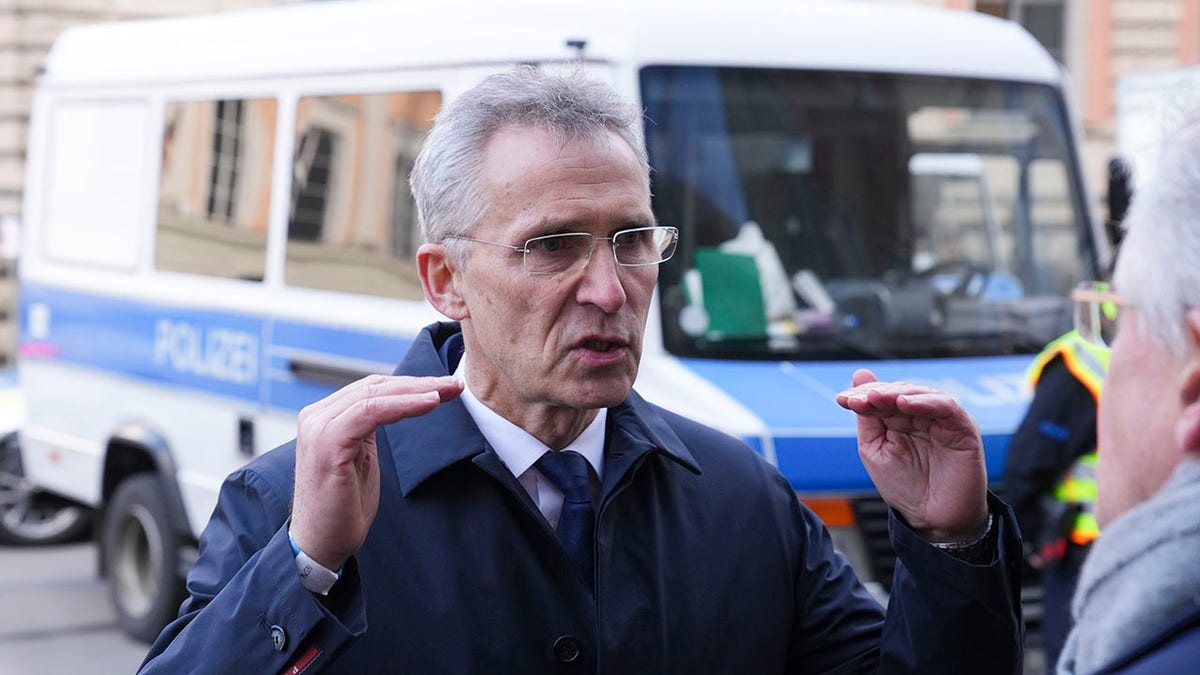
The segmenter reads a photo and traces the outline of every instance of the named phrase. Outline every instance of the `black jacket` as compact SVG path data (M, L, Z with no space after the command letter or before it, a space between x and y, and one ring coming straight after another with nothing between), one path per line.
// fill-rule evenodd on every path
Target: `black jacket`
M1004 498L1012 507L1022 534L1027 543L1036 542L1046 536L1042 499L1050 495L1077 458L1095 450L1097 442L1097 407L1093 395L1069 370L1060 356L1049 362L1040 376L1033 398L1024 418L1011 440L1006 461L1004 484Z

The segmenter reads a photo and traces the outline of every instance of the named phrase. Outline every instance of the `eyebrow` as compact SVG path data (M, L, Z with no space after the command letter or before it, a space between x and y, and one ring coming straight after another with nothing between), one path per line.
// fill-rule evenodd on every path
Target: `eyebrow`
M557 219L549 217L543 217L532 225L521 229L514 235L519 241L523 242L533 238L558 234L575 233L588 233L588 228L581 220L567 219ZM636 216L622 219L618 225L607 230L607 237L616 232L629 229L659 226L654 215L650 214L645 216Z
M521 241L539 237L565 233L577 232L581 229L575 221L556 219L548 217L542 217L529 227L521 228L516 236Z
M651 214L648 218L640 216L626 221L626 225L619 229L625 229L647 227L654 227L659 225L656 218Z

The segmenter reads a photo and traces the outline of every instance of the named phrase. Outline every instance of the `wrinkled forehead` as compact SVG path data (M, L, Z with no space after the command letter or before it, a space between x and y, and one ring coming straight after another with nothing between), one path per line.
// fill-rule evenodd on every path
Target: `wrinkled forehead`
M488 198L490 214L484 221L520 222L521 227L537 225L539 220L552 220L559 229L575 225L600 225L605 229L654 225L647 175L636 156L618 135L610 131L600 138L578 137L564 139L541 129L513 128L498 133L489 141L480 176Z
M581 130L567 129L547 124L509 124L502 125L488 134L481 148L480 157L485 168L490 163L505 164L513 147L506 143L506 139L520 138L522 146L535 147L549 156L573 152L587 155L608 157L614 153L621 156L627 156L637 168L637 172L649 189L650 169L637 148L632 147L630 142L616 130L605 126L598 126Z

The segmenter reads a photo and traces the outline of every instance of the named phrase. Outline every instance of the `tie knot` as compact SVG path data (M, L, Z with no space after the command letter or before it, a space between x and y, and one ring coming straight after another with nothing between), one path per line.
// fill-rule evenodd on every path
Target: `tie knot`
M562 492L565 501L579 503L590 503L588 460L576 451L563 450L565 451L547 451L536 463L538 470Z

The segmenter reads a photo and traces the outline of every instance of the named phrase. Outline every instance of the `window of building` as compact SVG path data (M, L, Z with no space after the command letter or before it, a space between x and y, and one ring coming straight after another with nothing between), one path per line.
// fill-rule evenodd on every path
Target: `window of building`
M975 7L976 11L1001 18L1007 18L1019 23L1035 37L1057 61L1063 62L1065 54L1065 10L1065 0L977 0Z
M1028 0L1021 4L1021 14L1019 21L1050 53L1059 63L1063 62L1064 56L1065 36L1064 5L1062 0L1034 2Z
M329 130L314 126L298 138L293 169L292 196L288 232L291 239L307 241L320 241L327 208L335 145L338 140L337 135Z
M408 236L398 236L393 239L393 254L399 259L412 259L420 242L419 230L417 224L415 203L409 187L408 178L413 168L415 158L402 153L396 156L392 195L392 230L398 233L409 232Z
M1000 18L1007 18L1008 14L1008 5L1011 3L1007 0L977 0L975 4L975 11Z
M242 119L245 102L237 100L227 101L217 101L212 139L212 166L207 211L209 217L218 221L228 223L232 220L234 199L242 137Z
M269 206L277 107L273 99L170 102L165 111L155 259L157 269L188 273L261 281L265 271Z
M408 174L442 99L437 91L302 97L298 103L285 276L288 285L410 299L424 297L413 257L419 241L415 207L408 185Z

